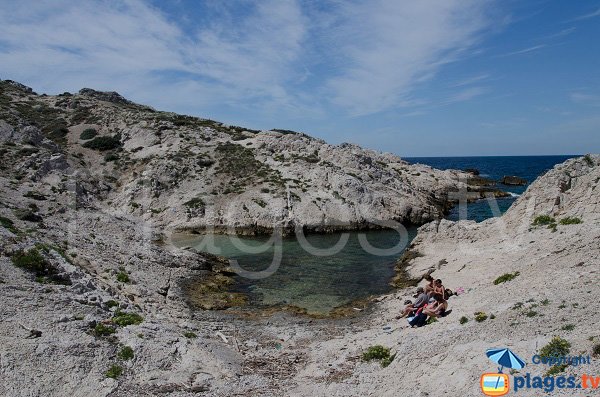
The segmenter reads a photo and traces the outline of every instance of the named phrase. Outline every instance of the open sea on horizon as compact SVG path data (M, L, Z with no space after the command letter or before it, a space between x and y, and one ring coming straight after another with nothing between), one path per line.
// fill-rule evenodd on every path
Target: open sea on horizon
M450 169L464 170L469 168L476 169L480 172L480 176L497 181L497 187L502 190L513 193L513 197L497 199L498 207L501 213L504 213L535 179L554 167L554 166L578 155L556 155L554 156L489 156L467 157L404 157L403 159L411 163L419 163L443 170ZM494 216L493 212L487 200L483 200L467 205L467 219L480 222ZM507 186L500 183L504 176L516 176L526 179L528 183L526 186ZM458 220L458 206L448 214L447 218L451 220Z

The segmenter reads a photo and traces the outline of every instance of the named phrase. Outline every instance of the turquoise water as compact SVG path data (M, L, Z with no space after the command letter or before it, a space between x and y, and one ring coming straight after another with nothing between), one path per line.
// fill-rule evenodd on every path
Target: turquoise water
M314 255L298 238L286 238L281 240L281 261L275 272L267 277L256 279L237 276L234 291L247 293L253 306L264 307L279 305L292 305L305 309L310 313L325 314L335 307L372 295L382 294L391 290L389 283L394 274L395 261L416 234L416 228L409 228L403 239L396 230L391 230L307 235L306 239L307 243L321 250L335 247L342 237L347 236L347 241L338 252L322 256ZM210 236L186 236L177 238L177 246L188 245L199 250L225 256L237 260L241 268L255 273L267 270L277 256L276 245L266 243L270 237L245 238L234 238L222 235ZM388 250L382 253L369 252L361 244L359 238L360 234L376 248ZM262 246L265 250L256 253L248 252ZM240 242L251 248L238 247ZM208 239L213 239L210 245Z

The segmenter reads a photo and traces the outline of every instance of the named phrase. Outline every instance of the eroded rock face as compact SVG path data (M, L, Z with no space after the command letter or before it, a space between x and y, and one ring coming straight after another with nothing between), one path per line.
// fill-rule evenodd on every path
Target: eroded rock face
M515 176L504 176L501 181L502 184L506 185L523 186L527 184L527 180L523 178Z

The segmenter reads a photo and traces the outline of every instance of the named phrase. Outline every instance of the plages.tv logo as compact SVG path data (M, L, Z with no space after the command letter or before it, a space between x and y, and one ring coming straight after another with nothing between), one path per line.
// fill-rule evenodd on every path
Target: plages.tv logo
M481 375L480 382L480 386L483 393L488 396L501 396L507 394L510 389L510 381L509 376L501 372L504 368L521 369L525 367L526 363L508 348L502 348L500 349L488 349L486 352L486 356L495 363L499 365L498 369L498 373L485 373Z

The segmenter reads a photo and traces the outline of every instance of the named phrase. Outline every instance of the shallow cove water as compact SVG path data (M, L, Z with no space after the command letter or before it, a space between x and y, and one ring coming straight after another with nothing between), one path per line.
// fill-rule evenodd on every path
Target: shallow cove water
M247 293L252 306L257 308L284 305L292 305L306 310L310 314L327 314L334 308L368 296L382 294L391 290L389 283L394 274L394 267L397 259L416 234L416 228L407 228L408 233L403 240L396 230L386 230L306 235L306 243L318 249L333 248L346 234L349 238L339 251L330 255L318 256L311 253L304 247L308 245L295 237L281 239L282 256L279 266L273 274L264 278L254 279L237 276L233 291ZM241 246L238 241L251 247L257 247L265 244L270 237L234 237L223 235L199 235L179 234L172 237L176 246L190 246L198 250L224 256L238 261L240 267L248 271L257 272L268 269L277 253L272 244L268 244L263 252L253 253ZM363 248L366 244L361 244L360 235L364 236L371 246L388 251L382 252ZM212 239L212 244L208 244L208 239Z

